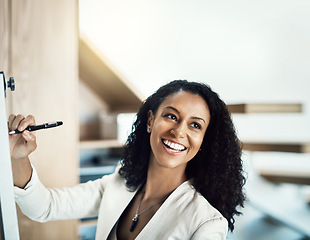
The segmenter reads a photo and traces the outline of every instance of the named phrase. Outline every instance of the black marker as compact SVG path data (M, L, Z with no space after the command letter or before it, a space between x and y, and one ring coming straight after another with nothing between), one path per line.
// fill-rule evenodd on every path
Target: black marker
M32 126L28 126L25 130L29 131L29 132L38 130L43 129L51 128L59 126L60 126L64 123L62 121L58 121L56 122L44 123L44 124ZM8 133L11 134L9 135L16 134L22 133L22 131L16 130L15 130Z

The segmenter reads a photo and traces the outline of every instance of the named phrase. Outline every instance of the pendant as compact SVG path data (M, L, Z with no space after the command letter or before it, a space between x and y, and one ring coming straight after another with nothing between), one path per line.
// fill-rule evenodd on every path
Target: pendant
M133 232L137 224L138 220L138 215L136 214L134 218L133 217L132 222L130 228L130 232Z

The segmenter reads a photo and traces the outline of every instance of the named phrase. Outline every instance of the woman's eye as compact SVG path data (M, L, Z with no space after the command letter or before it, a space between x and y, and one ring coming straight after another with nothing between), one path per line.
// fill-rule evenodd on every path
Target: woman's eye
M177 120L176 116L172 114L166 114L165 117L166 117L173 120Z
M197 129L201 129L201 125L197 123L192 123L192 126Z

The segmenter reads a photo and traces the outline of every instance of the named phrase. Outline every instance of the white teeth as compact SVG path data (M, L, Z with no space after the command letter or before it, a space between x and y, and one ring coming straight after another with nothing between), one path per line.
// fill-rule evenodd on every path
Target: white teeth
M168 140L164 140L164 144L170 147L172 151L173 150L177 152L180 151L181 151L185 149L185 147L179 144L175 143L172 142Z

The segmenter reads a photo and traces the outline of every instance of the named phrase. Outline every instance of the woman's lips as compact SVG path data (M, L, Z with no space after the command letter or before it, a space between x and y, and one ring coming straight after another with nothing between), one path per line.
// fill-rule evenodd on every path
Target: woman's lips
M163 144L170 150L173 152L177 153L186 150L186 147L180 144L166 139L162 139Z

